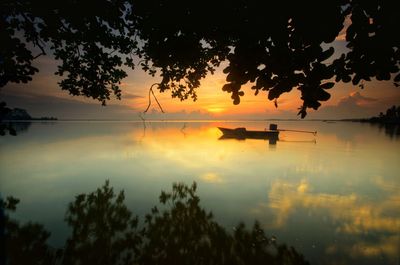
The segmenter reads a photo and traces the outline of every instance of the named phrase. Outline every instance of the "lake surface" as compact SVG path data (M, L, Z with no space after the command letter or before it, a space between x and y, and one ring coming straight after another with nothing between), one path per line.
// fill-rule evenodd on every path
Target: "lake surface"
M344 122L278 121L278 128L317 131L318 135L283 132L275 145L263 140L218 140L221 135L216 126L264 130L268 122L135 122L61 121L53 122L22 124L17 137L9 136L0 137L0 192L3 197L11 195L21 200L17 210L12 216L18 220L39 222L52 232L50 243L55 246L61 246L69 233L64 217L67 206L77 194L90 192L101 186L108 179L116 191L125 190L126 204L136 214L143 216L157 203L161 190L170 190L173 182L197 183L202 206L212 211L217 221L230 229L242 221L250 225L257 219L269 235L275 236L279 242L294 246L300 252L313 264L400 264L400 138L396 131L367 124Z

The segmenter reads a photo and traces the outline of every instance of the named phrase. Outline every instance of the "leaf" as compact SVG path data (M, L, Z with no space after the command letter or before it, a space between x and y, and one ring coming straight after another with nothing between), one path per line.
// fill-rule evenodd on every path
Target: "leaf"
M329 100L331 96L330 95L329 93L322 89L319 89L317 95L317 99L321 101L325 101Z
M394 82L400 82L400 73L396 75L394 79Z
M230 83L226 84L222 87L222 89L223 91L230 92L232 91L232 87Z
M352 81L353 85L357 85L360 81L361 79L360 75L356 74L353 78Z
M331 47L329 49L323 52L322 53L319 57L319 61L321 62L324 61L330 57L334 54L334 49L335 48Z
M230 72L231 68L229 65L228 67L224 68L223 71L224 74L228 74Z
M320 86L322 89L328 89L332 88L335 84L334 82L327 82L329 83L325 83Z
M351 77L348 75L344 75L342 78L343 82L347 83L351 81Z
M346 33L346 41L352 41L355 35L354 25L352 24L347 28Z

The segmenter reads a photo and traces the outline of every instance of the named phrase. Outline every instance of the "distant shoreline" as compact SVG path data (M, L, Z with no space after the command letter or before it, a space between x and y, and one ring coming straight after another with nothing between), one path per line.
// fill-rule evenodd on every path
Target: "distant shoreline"
M389 119L385 117L359 118L331 119L311 119L289 118L285 118L281 119L277 118L265 119L128 119L83 119L76 119L64 118L59 119L55 117L32 117L25 111L24 115L15 116L9 115L12 117L3 118L1 122L26 122L45 121L53 122L57 121L66 122L281 122L325 122L329 123L340 122L359 122L364 123L387 124L400 124L400 119L396 118ZM21 109L16 109L20 112L21 112Z
M34 120L43 121L55 121L59 119L55 117L49 117L45 116L41 117L32 117L27 111L27 110L19 108L15 108L11 109L6 107L5 104L2 104L0 110L0 121L2 122L6 121L10 122L21 121L36 121Z
M382 119L378 117L372 117L372 118L354 119L345 119L341 121L356 122L364 123L379 124L398 125L400 125L400 119Z
M125 119L60 119L56 118L52 119L48 118L32 118L30 119L15 119L3 120L3 122L20 122L43 121L59 121L64 122L64 121L68 122L73 121L82 122L86 121L91 122L277 122L281 121L298 122L359 122L370 122L369 119L360 118L344 119L144 119L146 120L136 119L129 120Z

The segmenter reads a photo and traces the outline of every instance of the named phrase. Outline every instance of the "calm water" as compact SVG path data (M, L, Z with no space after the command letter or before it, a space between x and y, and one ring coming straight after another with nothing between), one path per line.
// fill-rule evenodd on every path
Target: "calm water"
M262 140L218 140L221 135L216 126L263 129L268 125L264 122L148 122L144 127L142 122L68 122L43 123L38 122L23 126L17 137L8 136L0 137L0 193L4 196L12 195L22 200L14 217L19 220L43 223L52 233L50 244L61 246L69 232L63 220L67 205L78 193L87 193L102 185L107 178L116 190L125 189L128 207L135 213L142 216L157 202L161 190L170 190L172 182L197 183L202 206L213 212L217 220L228 228L233 227L240 221L250 224L257 218L269 234L277 237L278 242L292 245L314 264L400 264L400 137L389 130L366 124L339 122L334 123L314 122L278 122L280 128L319 131L315 137L311 134L281 133L279 141L274 145Z

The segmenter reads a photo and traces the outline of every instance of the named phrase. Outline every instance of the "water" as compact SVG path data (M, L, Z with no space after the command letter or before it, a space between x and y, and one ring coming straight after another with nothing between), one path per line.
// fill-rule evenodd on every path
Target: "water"
M267 126L266 122L153 122L81 122L65 122L21 124L17 137L8 136L0 137L0 192L3 197L10 195L22 199L13 217L22 222L31 221L42 223L51 232L50 245L61 246L70 232L63 220L67 206L77 194L90 192L101 186L108 178L115 190L125 190L127 206L136 214L143 216L156 204L161 190L170 190L173 182L197 183L202 206L213 212L218 221L230 230L241 221L251 225L257 219L269 235L277 237L278 242L292 245L313 264L399 264L400 242L400 138L397 131L367 124L344 122L278 122L279 128L318 131L318 135L282 132L276 145L264 140L218 140L221 135L217 126L263 130Z

